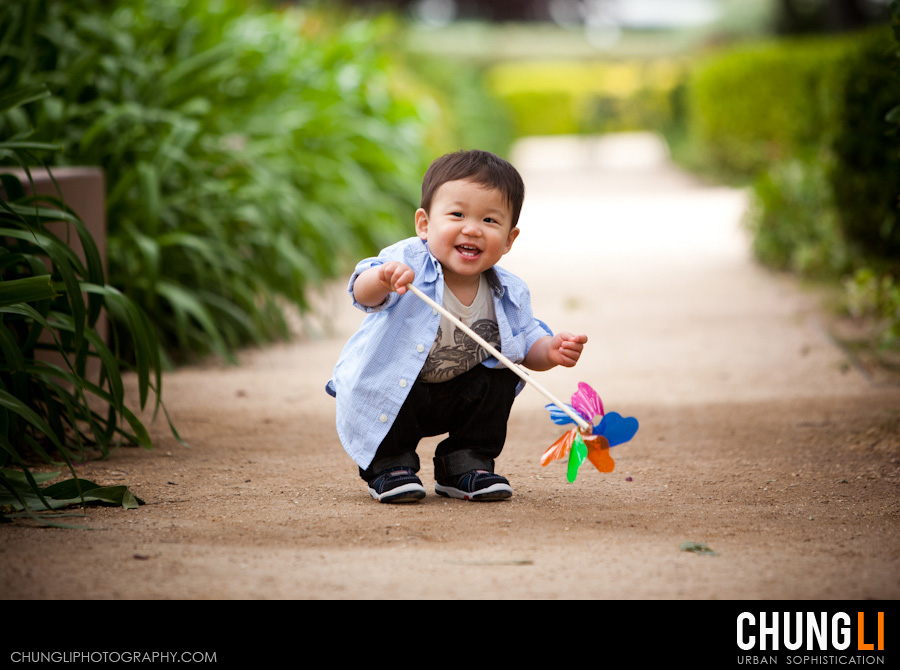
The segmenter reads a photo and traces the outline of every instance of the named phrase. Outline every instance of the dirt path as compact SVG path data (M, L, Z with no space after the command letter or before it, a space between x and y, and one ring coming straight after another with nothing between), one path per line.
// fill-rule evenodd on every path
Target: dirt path
M301 599L401 598L838 599L899 598L900 388L875 383L848 361L823 330L811 300L789 282L755 267L738 224L746 196L734 190L704 187L668 167L653 138L638 135L575 143L533 141L520 144L515 157L528 186L521 236L504 264L531 284L535 312L555 329L588 332L591 341L578 368L543 373L540 381L563 398L582 380L593 384L610 410L637 417L642 427L633 442L615 449L616 471L604 476L585 465L575 483L567 484L562 463L540 468L539 456L562 431L549 421L542 396L527 388L514 405L508 444L497 465L516 489L512 500L494 504L451 502L431 494L415 506L378 505L369 498L333 431L333 403L322 390L341 346L361 318L336 290L325 300L336 312L329 336L308 323L306 340L245 354L240 368L200 367L179 370L165 379L167 403L190 449L177 445L160 421L153 428L159 445L152 451L124 448L111 460L83 465L83 475L101 483L126 483L149 504L137 510L90 508L90 532L19 526L0 528L0 587L6 598ZM425 487L432 489L430 458L436 439L420 446ZM706 543L716 556L681 551L688 541Z

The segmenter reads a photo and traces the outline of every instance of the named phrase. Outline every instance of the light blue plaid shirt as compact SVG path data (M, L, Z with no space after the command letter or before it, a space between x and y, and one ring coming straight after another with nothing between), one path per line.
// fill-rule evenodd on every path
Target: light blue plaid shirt
M428 356L440 323L440 313L413 295L391 293L383 304L373 308L366 307L353 300L354 305L368 313L358 330L345 345L325 390L336 397L336 423L338 435L346 451L361 468L367 468L405 401ZM503 354L514 362L520 363L537 340L552 333L548 326L533 316L528 286L514 275L496 266L486 274L491 286ZM420 238L412 237L386 248L376 257L363 260L356 267L348 285L348 291L352 298L355 279L368 268L391 261L402 261L415 271L414 285L438 303L442 304L444 281L441 265ZM500 362L494 357L490 357L481 364L493 368ZM517 393L523 388L525 382L520 382Z

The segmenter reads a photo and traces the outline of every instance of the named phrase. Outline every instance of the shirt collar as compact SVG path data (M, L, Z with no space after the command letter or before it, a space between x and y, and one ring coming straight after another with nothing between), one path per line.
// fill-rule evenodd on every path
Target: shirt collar
M505 289L495 269L492 267L484 273L491 288L498 298L502 299L505 293Z
M442 270L439 262L430 251L427 241L421 240L426 253L426 261L423 268L422 275L423 280L427 282L433 282L437 281L438 277L442 276Z

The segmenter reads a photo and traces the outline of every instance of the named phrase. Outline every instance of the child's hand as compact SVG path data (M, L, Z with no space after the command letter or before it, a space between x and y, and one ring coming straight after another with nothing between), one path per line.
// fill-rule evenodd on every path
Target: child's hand
M554 364L566 367L571 367L575 366L581 355L584 345L588 339L586 335L576 335L566 332L560 332L553 337L550 342L548 351L548 355L550 359Z
M377 267L377 277L383 288L389 291L396 291L399 295L403 295L407 290L406 285L414 280L415 276L415 272L407 265L399 262L392 261L384 264Z
M395 291L401 295L407 291L406 285L412 282L415 277L414 271L408 266L400 262L392 261L380 265L371 267L360 274L355 281L353 288L353 294L356 301L361 305L368 307L375 307L382 304L390 293Z

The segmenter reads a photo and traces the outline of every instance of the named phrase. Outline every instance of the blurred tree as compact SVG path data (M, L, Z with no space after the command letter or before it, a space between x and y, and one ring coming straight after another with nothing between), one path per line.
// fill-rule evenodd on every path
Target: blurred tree
M837 32L860 29L866 26L885 21L888 16L887 2L876 0L778 0L776 27L779 33L793 34L817 32Z

